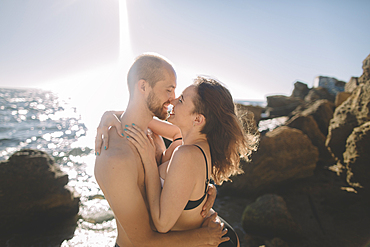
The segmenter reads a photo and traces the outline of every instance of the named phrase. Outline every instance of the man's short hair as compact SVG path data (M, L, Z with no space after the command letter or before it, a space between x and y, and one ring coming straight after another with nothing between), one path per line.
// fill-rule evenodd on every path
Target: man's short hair
M157 82L165 79L165 72L170 70L174 71L172 65L164 58L157 55L151 54L143 54L136 58L128 73L127 77L127 81L130 94L134 91L134 88L137 82L142 79L148 82L151 87L153 88Z

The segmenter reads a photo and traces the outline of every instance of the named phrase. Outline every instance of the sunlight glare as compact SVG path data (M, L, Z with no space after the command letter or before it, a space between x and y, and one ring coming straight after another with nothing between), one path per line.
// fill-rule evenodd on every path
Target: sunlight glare
M133 57L130 38L129 29L128 14L127 9L127 5L125 0L120 0L119 3L119 15L120 37L120 46L119 59L119 63L127 64L130 65L133 59Z
M119 24L120 29L119 56L118 61L112 63L88 70L58 78L48 82L43 88L57 93L63 99L67 99L72 105L76 107L78 113L81 114L81 118L88 129L89 139L93 145L93 137L95 137L95 130L99 123L101 117L105 110L122 110L126 108L129 97L126 80L126 76L129 68L133 60L129 31L129 27L126 0L119 0Z

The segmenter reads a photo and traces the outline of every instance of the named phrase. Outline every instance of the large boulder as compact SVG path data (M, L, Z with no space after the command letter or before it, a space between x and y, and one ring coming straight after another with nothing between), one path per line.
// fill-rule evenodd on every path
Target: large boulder
M328 136L327 137L326 144L334 155L336 157L341 161L343 161L343 154L345 150L346 142L347 138L352 132L354 128L359 126L369 121L370 121L370 80L369 82L361 84L357 87L349 98L338 107L336 108L332 119L330 123Z
M297 225L290 213L283 198L277 195L272 194L268 194L260 197L253 203L248 205L245 209L242 216L242 226L246 233L257 235L270 238L277 237L288 240L292 240L298 239L302 236L301 227Z
M318 100L316 101L312 104L307 107L307 109L303 110L301 113L302 116L312 116L317 124L319 129L325 135L323 136L327 136L328 132L328 128L334 112L334 104L328 100L322 99L323 100Z
M335 96L329 92L326 88L322 87L318 87L316 88L312 88L307 95L304 100L307 102L313 102L317 100L324 99L326 99L332 102L334 102L335 98Z
M293 89L291 97L295 97L299 98L304 99L305 97L308 93L310 89L308 88L307 84L298 81L294 83L294 89Z
M261 138L258 150L252 156L252 162L243 165L244 174L232 178L233 182L226 182L221 186L220 191L222 193L254 194L281 184L312 176L315 169L319 154L318 150L312 143L308 137L300 130L285 126L281 126L267 133Z
M60 171L59 167L55 164L53 160L47 153L40 151L27 149L16 152L6 161L0 161L0 199L1 203L0 210L0 230L2 234L5 233L23 232L37 228L47 229L51 227L60 225L68 219L73 218L78 214L79 208L79 197L72 189L67 187L68 179L68 175Z
M266 113L270 118L282 116L287 116L298 106L304 102L301 98L284 96L282 95L275 95L273 96L267 96L267 102Z
M370 192L370 151L370 122L366 122L366 123L360 126L355 128L348 138L347 137L346 149L343 155L345 165L347 169L347 180L351 185L364 187L367 192Z
M321 164L325 164L329 163L333 161L333 159L328 149L325 145L326 137L320 130L316 122L312 116L313 115L303 115L299 114L290 119L287 123L286 121L286 126L293 128L299 129L300 130L305 134L306 134L311 141L313 145L317 147L319 152L319 161L321 161Z

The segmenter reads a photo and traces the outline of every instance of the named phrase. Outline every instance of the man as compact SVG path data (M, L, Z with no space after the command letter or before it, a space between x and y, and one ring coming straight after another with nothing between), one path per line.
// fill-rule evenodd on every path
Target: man
M150 218L149 208L146 196L144 180L144 170L139 153L127 139L119 137L111 127L110 133L109 148L97 156L95 166L95 177L115 215L118 233L116 245L123 247L132 246L211 246L215 246L229 239L221 237L227 232L222 230L223 225L214 222L216 214L205 221L204 227L193 230L161 234L153 230L153 225ZM121 118L122 126L134 124L145 131L150 121L156 116L161 119L166 118L168 105L175 96L176 76L174 69L165 59L154 55L140 55L131 67L127 77L130 96L127 108Z

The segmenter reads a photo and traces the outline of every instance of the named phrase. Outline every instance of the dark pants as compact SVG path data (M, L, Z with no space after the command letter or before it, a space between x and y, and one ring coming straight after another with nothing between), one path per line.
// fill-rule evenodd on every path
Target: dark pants
M224 223L224 227L228 229L228 233L223 236L228 237L231 239L228 241L220 244L219 247L237 247L238 240L237 235L235 231L223 218L219 217L222 223ZM119 246L116 242L115 247L119 247Z

